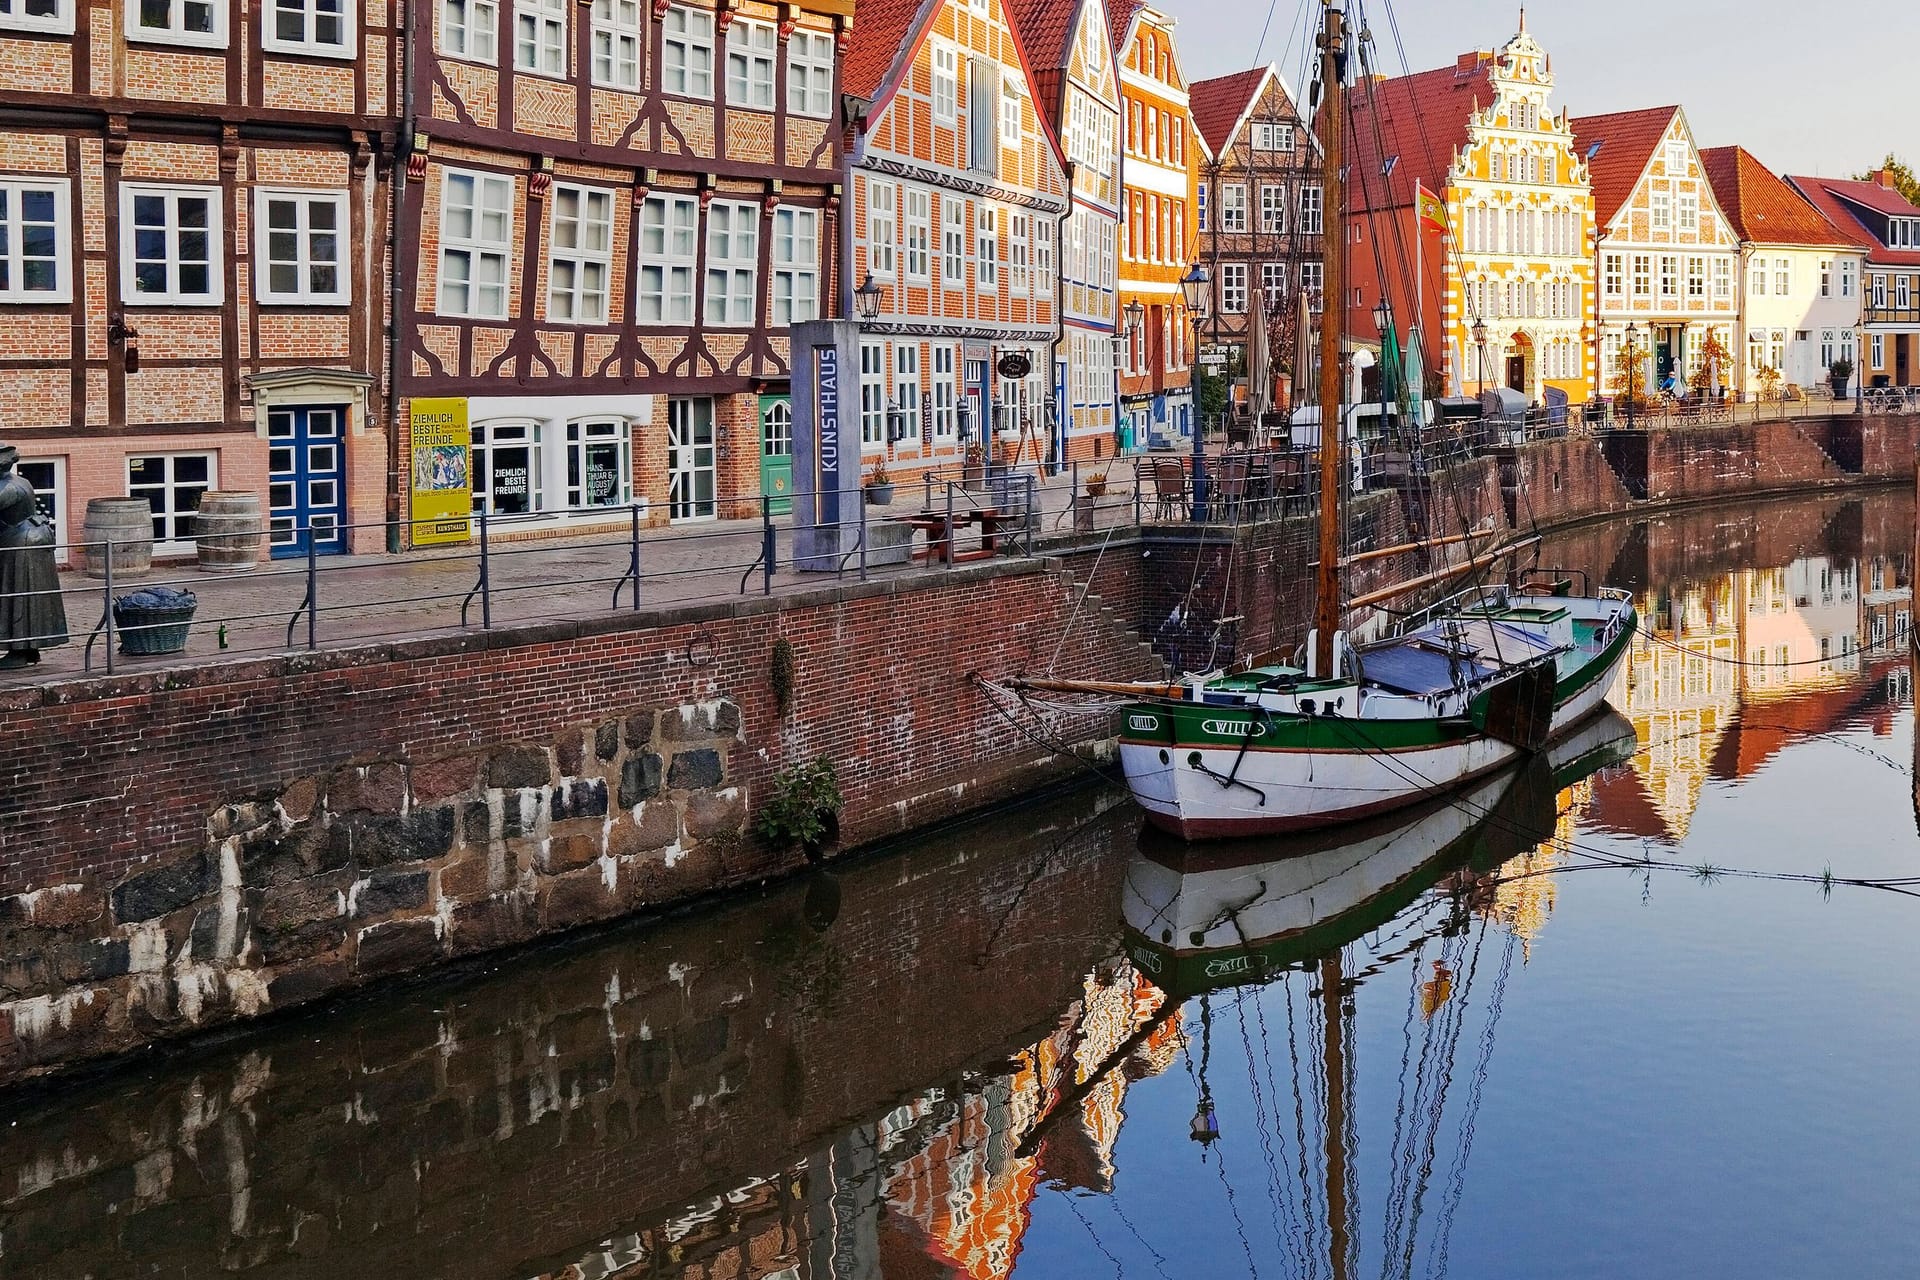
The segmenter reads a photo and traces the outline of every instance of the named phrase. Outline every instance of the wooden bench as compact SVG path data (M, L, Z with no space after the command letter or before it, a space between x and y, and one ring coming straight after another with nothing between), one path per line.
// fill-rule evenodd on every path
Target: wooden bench
M935 558L948 564L993 558L999 554L1000 530L1005 518L996 508L955 509L952 515L953 528L949 530L947 512L929 511L886 517L887 521L904 524L927 535L927 547L914 552L915 559ZM977 525L982 536L979 548L962 552L953 548L953 535L959 529Z

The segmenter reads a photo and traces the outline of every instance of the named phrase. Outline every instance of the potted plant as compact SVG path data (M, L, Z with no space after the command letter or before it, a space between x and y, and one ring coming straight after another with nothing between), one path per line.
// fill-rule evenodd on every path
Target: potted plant
M963 485L978 485L985 477L985 447L979 439L968 439L964 452L962 481Z
M1084 479L1085 491L1088 497L1099 497L1107 493L1108 481L1108 474L1104 471L1098 471L1089 474Z
M197 609L197 599L193 592L155 587L114 597L113 605L114 624L120 633L121 653L142 656L177 653L185 650L190 623Z
M1830 388L1835 399L1845 398L1854 370L1852 360L1842 357L1831 363L1828 372Z
M883 506L890 505L894 496L894 485L884 463L881 462L867 475L863 483L866 502L870 505Z

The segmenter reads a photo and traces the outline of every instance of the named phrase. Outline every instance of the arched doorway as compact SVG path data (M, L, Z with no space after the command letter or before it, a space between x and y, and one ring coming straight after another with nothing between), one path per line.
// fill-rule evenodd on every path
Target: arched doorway
M1531 388L1533 384L1536 364L1536 351L1531 337L1523 331L1516 331L1510 340L1505 372L1505 384L1508 388L1532 399Z

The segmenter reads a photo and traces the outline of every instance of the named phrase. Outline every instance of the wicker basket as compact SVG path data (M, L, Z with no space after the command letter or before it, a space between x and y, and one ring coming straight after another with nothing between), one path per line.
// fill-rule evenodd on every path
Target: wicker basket
M116 597L113 604L114 622L120 636L120 653L134 656L147 656L177 653L185 650L191 621L197 609L197 601L193 593L153 590Z

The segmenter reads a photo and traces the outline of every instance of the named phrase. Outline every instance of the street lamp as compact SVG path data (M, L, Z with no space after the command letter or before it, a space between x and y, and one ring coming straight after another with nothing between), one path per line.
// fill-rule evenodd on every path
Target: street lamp
M863 324L871 324L878 318L883 292L869 271L854 294L857 316Z
M1864 414L1863 391L1864 384L1863 365L1866 352L1866 336L1863 329L1856 327L1854 334L1853 376L1855 389L1856 414Z
M1638 356L1636 347L1638 334L1637 325L1631 322L1627 325L1625 352L1627 371L1626 392L1629 430L1634 430L1637 398L1636 391L1639 369Z
M1478 353L1478 394L1484 395L1486 376L1486 354L1488 331L1483 319L1476 317L1470 331Z
M1136 369L1133 357L1134 345L1143 327L1145 308L1137 298L1128 302L1123 309L1123 329L1127 355L1125 370L1128 375L1136 375ZM1118 429L1127 397L1116 381L1116 436L1120 434Z
M1388 335L1392 332L1393 318L1390 306L1384 295L1373 311L1380 342L1380 358L1378 368L1378 383L1380 406L1379 430L1384 440L1386 430L1388 410L1388 386L1389 368L1387 362Z
M1194 358L1191 368L1191 381L1193 404L1193 521L1197 524L1205 523L1207 518L1205 465L1204 420L1201 410L1200 361ZM1205 267L1196 260L1180 282L1187 313L1194 330L1194 354L1198 354L1201 334L1210 306L1210 277Z

